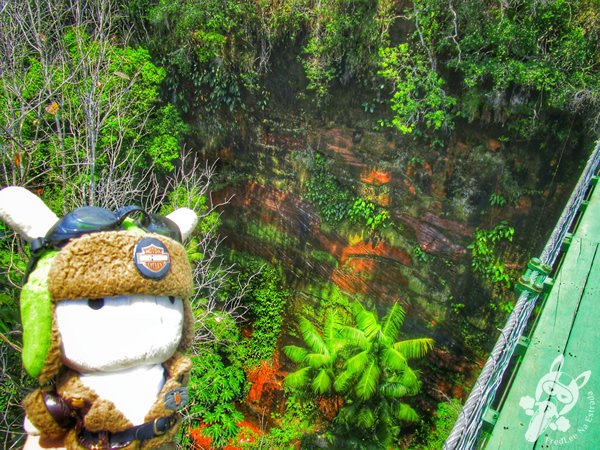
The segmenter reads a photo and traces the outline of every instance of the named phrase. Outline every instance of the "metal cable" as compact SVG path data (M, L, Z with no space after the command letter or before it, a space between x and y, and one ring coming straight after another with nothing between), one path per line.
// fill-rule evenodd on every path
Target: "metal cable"
M506 369L534 308L539 295L528 291L523 291L507 321L466 402L455 424L444 445L444 450L463 450L475 448L481 427L483 415L493 401ZM597 172L600 161L600 141L598 141L594 150L590 156L584 169L546 245L540 258L542 262L550 266L556 262L564 239L575 219L590 185L592 178Z

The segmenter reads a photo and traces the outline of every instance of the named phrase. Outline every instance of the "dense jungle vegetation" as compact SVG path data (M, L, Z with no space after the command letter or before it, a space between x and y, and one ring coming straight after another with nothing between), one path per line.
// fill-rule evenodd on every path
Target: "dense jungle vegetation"
M512 285L525 259L538 250L600 130L599 0L254 0L0 0L0 154L2 185L22 185L39 195L59 216L87 203L112 208L134 203L164 214L182 205L194 208L202 218L188 245L197 283L193 301L196 326L189 404L179 442L182 448L440 448L496 331L512 307ZM18 296L30 249L4 225L0 223L0 362L2 369L0 435L4 448L19 448L23 439L21 400L34 383L21 368ZM246 217L243 191L262 199L263 210ZM361 275L383 260L393 262L367 281ZM275 215L292 220L288 229L271 220ZM355 249L369 253L369 258L356 259ZM223 214L228 201L238 212ZM400 172L399 184L388 181Z

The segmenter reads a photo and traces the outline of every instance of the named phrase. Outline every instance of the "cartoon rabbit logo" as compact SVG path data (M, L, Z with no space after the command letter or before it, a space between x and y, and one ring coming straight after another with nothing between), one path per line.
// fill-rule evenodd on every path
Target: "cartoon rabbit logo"
M538 382L535 395L535 399L529 396L521 397L519 404L531 418L525 437L528 442L535 442L547 428L564 432L568 431L571 427L571 423L566 416L573 408L578 403L580 389L587 384L591 375L591 370L585 371L575 378L560 370L564 360L562 353L551 364L549 372L543 375Z

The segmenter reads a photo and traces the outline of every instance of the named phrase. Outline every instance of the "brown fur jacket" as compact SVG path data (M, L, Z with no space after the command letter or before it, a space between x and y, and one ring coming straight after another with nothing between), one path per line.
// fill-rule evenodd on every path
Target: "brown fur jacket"
M72 370L68 370L59 376L54 388L59 397L81 417L78 422L82 428L90 432L107 431L111 433L117 433L133 427L132 423L118 410L112 402L101 398L91 389L83 385L77 373ZM68 450L78 450L87 448L79 443L77 426L72 426L65 428L59 424L49 412L44 401L41 389L37 389L25 398L24 404L27 416L31 422L40 432L40 443L55 446L64 446ZM166 380L164 385L146 416L145 422L151 422L155 419L170 416L177 413L165 405L165 399L168 393L176 389L187 385L191 363L190 358L177 354L163 364L165 370ZM164 434L145 441L133 441L128 445L120 448L128 450L155 448L174 439L178 428L178 423Z

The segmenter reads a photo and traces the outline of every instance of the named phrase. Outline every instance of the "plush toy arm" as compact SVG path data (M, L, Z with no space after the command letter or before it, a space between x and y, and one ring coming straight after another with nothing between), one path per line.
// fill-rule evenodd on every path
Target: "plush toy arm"
M26 431L31 434L39 434L42 438L53 439L62 439L73 425L72 418L68 414L67 406L62 401L59 397L44 393L39 389L37 389L27 396L24 401L24 405L27 417L25 424L28 429Z

